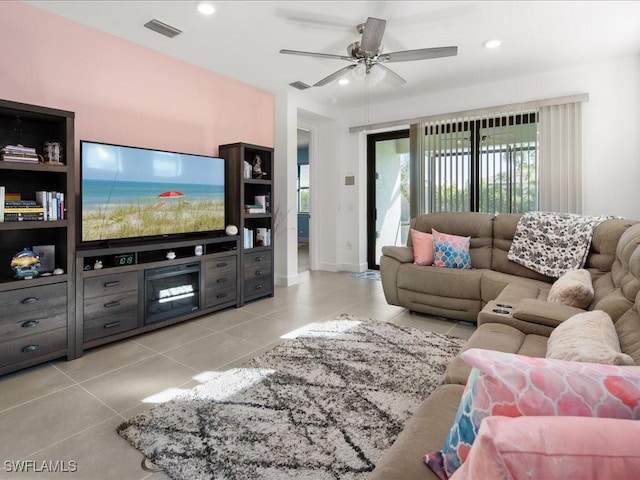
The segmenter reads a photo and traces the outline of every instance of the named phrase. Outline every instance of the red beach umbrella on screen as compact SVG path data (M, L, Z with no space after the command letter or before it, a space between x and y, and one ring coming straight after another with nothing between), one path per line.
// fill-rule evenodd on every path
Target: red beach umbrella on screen
M172 191L174 190L170 191L166 191L159 194L158 197L162 198L175 197L180 197L184 196L184 193L177 191Z

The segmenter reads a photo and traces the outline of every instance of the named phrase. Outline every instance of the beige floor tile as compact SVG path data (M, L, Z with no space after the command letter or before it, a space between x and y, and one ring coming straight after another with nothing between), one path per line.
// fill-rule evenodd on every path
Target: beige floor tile
M50 394L68 387L74 384L72 380L57 369L52 364L47 363L29 369L16 372L0 377L0 413L4 410L45 395Z
M57 479L61 478L95 480L142 480L150 474L141 468L143 455L131 446L129 442L118 435L116 428L123 420L122 416L116 415L92 427L28 457L39 463L61 461L68 467L71 461L75 462L76 470L65 476L53 473L49 474L44 473L38 474L37 479Z
M78 433L114 415L113 411L94 397L78 386L74 386L20 405L0 414L0 460L18 460Z
M221 333L214 333L203 339L176 348L163 353L168 357L176 361L189 366L198 372L209 371L215 370L224 365L232 361L239 356L248 354L256 350L260 346L228 334L227 332Z
M84 382L81 385L94 395L119 413L127 410L143 402L146 398L164 391L172 387L180 386L191 380L193 376L197 373L194 369L161 355L157 355Z
M444 334L448 333L452 328L454 326L450 320L448 320L431 317L427 315L415 313L411 313L406 310L390 320L390 322L399 325L417 328Z
M220 332L241 324L256 318L256 313L234 308L211 314L192 320L193 323L216 332Z
M81 382L137 362L155 355L155 352L141 345L135 340L127 339L85 351L82 357L69 361L62 360L54 362L54 366L77 382Z
M188 321L154 331L142 336L136 337L134 341L156 352L163 352L181 345L184 345L215 333L210 330L192 321Z

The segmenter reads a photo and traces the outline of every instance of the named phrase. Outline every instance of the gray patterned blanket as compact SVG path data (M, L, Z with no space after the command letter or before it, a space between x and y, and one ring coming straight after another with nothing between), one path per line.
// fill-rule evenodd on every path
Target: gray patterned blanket
M615 217L609 216L586 216L574 214L547 212L530 212L524 214L519 221L508 255L509 259L541 274L557 278L569 270L583 268L589 251L594 229L599 223Z

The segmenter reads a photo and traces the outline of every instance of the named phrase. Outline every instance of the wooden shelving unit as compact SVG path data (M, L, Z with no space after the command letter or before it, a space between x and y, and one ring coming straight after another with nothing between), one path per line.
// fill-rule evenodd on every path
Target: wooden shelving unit
M227 160L226 183L228 187L225 205L227 223L238 227L240 238L240 269L242 273L241 292L241 303L267 296L274 296L273 250L274 240L273 184L274 172L274 148L242 143L219 145L219 156ZM245 207L258 204L256 197L265 198L264 212L250 213ZM260 174L256 173L253 168L257 156L260 160ZM258 232L267 232L265 237Z

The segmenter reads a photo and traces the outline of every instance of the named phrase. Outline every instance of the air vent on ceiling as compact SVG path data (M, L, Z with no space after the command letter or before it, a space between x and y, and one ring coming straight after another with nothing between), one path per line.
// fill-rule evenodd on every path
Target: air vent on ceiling
M289 85L297 89L301 90L305 90L309 88L311 88L311 86L304 83L300 81L296 81L289 84Z
M183 32L179 29L171 26L156 19L152 19L143 25L146 27L156 32L166 36L172 38Z

